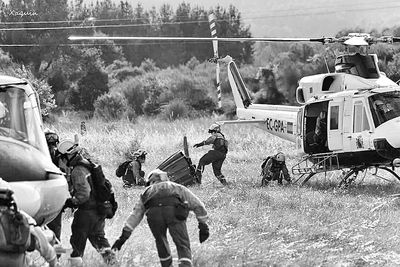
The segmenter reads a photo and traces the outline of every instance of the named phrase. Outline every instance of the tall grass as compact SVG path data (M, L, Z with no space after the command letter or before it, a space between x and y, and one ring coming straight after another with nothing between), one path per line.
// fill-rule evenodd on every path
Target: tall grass
M287 154L287 163L289 168L300 160L292 144L270 135L255 127L243 125L227 125L222 128L230 144L229 152L222 170L230 185L224 188L213 176L210 165L206 167L202 186L193 186L191 190L205 202L210 218L209 222L211 234L210 239L201 245L198 241L197 223L193 213L188 219L188 228L192 246L194 266L400 266L399 232L400 201L388 196L399 189L398 184L391 187L378 187L373 184L345 189L338 189L332 186L334 178L317 177L309 187L272 185L260 189L260 165L265 157L279 150ZM176 120L172 123L157 119L139 118L135 124L123 121L108 123L92 120L86 122L88 133L81 138L81 145L87 148L89 152L101 162L107 175L113 183L120 207L115 217L106 221L106 233L111 243L119 236L125 220L144 188L123 189L121 181L114 174L116 168L124 159L124 154L133 142L149 152L147 161L144 166L144 171L150 171L173 153L182 149L182 137L186 134L190 146L206 138L208 126L219 118L205 118ZM119 266L159 266L158 257L154 241L145 218L118 254ZM62 137L72 137L75 132L79 132L80 120L62 116L57 123L50 126L58 131ZM88 243L84 258L86 266L104 266L100 257ZM64 217L62 239L64 244L69 244L71 213L66 213ZM190 147L190 156L195 163L209 149L205 147L194 149ZM177 256L172 240L170 240L173 256ZM62 256L61 261L65 265L67 256Z

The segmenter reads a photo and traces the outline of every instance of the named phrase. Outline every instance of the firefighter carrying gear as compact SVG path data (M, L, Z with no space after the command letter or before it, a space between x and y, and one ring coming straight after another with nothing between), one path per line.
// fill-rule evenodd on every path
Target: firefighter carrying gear
M197 166L196 173L197 179L200 184L201 182L202 174L204 170L205 165L212 164L213 171L216 178L224 185L228 185L225 178L221 171L222 166L227 154L228 150L228 143L224 135L220 131L220 125L214 124L210 126L209 131L212 135L204 141L194 145L193 147L196 148L206 145L212 145L212 150L208 151L206 154L201 157Z
M285 162L285 155L281 152L280 152L275 155L271 157L268 157L264 162L262 166L262 174L261 172L262 178L261 185L263 186L267 185L270 181L278 181L278 184L282 184L283 177L289 184L291 183L291 179L287 168Z
M199 223L203 224L201 232L203 242L207 234L206 228L208 216L204 204L186 187L176 183L169 181L166 173L160 170L153 170L147 179L149 185L141 195L134 207L132 212L126 221L120 238L116 240L112 247L115 250L120 250L122 246L129 237L131 232L136 228L146 214L149 227L155 239L161 266L172 266L172 260L171 252L166 235L168 230L176 246L179 259L179 266L192 266L191 258L192 258L188 233L186 223L186 218L189 211L193 211ZM187 209L186 215L181 211L182 207Z

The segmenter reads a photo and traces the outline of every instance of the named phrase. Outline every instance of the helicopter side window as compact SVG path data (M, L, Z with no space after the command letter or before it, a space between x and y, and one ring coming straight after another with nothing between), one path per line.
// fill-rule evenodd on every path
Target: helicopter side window
M353 133L356 133L361 132L367 130L371 129L370 128L366 112L362 102L361 101L357 101L354 106L353 119Z
M339 119L339 106L332 106L330 110L330 130L338 130L339 128L339 123L338 125Z

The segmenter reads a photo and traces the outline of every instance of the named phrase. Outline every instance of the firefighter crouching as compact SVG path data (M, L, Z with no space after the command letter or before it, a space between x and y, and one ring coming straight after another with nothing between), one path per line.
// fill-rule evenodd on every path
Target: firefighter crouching
M148 223L156 242L159 259L162 267L172 266L172 257L166 234L168 229L173 241L176 245L180 267L187 266L192 266L192 257L189 238L187 230L186 221L189 211L193 211L198 221L200 243L204 242L209 236L209 230L206 222L208 218L206 209L202 201L187 188L179 184L169 181L167 173L157 169L150 173L147 179L147 187L134 207L132 212L126 221L121 236L115 242L112 247L113 250L120 250L122 246L130 236L132 232L138 225L146 213Z
M271 181L277 181L279 182L277 183L282 185L283 177L287 182L289 184L291 183L291 179L287 168L285 162L285 155L281 152L280 152L275 155L271 157L269 157L263 165L262 168L262 183L261 181L262 186L268 185L267 184Z

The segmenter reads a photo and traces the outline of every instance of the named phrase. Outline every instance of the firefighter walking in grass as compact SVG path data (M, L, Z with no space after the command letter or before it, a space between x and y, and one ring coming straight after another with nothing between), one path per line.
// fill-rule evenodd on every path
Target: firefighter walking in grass
M89 165L89 161L83 156L82 148L78 146L76 141L65 139L58 144L58 150L67 162L67 166L72 169L71 174L72 197L68 199L65 204L65 208L78 208L76 209L71 227L72 236L71 234L70 242L73 250L69 259L72 267L79 267L84 266L82 259L86 245L88 239L96 250L100 253L106 263L111 264L115 263L115 255L111 248L104 231L105 223L105 216L99 213L97 206L93 184L93 178L89 169L85 166Z
M223 185L227 185L227 182L224 176L221 172L221 169L227 153L228 151L228 143L221 131L221 128L219 124L212 124L208 131L212 135L207 139L194 145L194 149L206 145L212 145L212 150L210 150L204 155L200 159L196 170L196 174L198 182L201 183L202 174L204 170L205 165L212 164L213 172L216 177Z
M189 238L187 230L186 221L189 211L193 211L198 221L199 235L199 239L200 243L204 242L209 236L209 230L206 222L208 218L204 204L189 189L182 185L169 181L167 173L157 169L148 174L147 185L149 185L141 195L139 200L134 207L132 212L126 221L121 236L115 242L112 247L113 250L120 250L122 246L130 236L132 232L138 225L146 213L149 227L155 239L157 249L160 262L162 267L168 267L172 266L172 257L167 238L167 228L176 246L179 259L179 267L192 266L192 257Z

